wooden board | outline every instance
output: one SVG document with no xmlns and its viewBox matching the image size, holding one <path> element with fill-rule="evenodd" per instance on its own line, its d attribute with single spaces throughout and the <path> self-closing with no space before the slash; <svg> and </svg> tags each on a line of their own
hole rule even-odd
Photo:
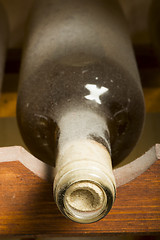
<svg viewBox="0 0 160 240">
<path fill-rule="evenodd" d="M 52 184 L 42 180 L 31 172 L 20 163 L 16 162 L 0 163 L 0 236 L 27 235 L 60 236 L 81 236 L 98 235 L 103 236 L 110 233 L 155 233 L 160 234 L 160 159 L 146 171 L 146 172 L 131 182 L 117 189 L 117 198 L 113 207 L 109 214 L 104 219 L 92 224 L 79 224 L 67 219 L 60 213 L 55 204 L 52 197 Z"/>
</svg>

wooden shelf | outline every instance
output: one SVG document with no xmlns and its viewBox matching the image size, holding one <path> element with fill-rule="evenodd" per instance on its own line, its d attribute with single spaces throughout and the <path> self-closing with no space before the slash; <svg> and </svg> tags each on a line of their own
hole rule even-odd
<svg viewBox="0 0 160 240">
<path fill-rule="evenodd" d="M 11 236 L 15 235 L 24 236 L 28 235 L 57 236 L 99 236 L 97 235 L 103 236 L 112 233 L 153 233 L 160 234 L 160 160 L 158 160 L 144 173 L 131 182 L 122 186 L 117 189 L 117 197 L 113 207 L 109 214 L 103 219 L 96 223 L 88 224 L 79 224 L 65 218 L 58 210 L 52 196 L 52 184 L 45 181 L 39 178 L 26 168 L 19 161 L 4 163 L 0 163 L 0 228 L 0 236 Z"/>
</svg>

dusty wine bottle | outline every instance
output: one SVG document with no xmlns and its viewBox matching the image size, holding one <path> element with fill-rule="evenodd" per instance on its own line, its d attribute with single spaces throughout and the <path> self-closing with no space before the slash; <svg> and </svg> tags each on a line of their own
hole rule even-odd
<svg viewBox="0 0 160 240">
<path fill-rule="evenodd" d="M 1 93 L 2 84 L 4 68 L 5 60 L 6 50 L 8 42 L 8 36 L 9 30 L 7 16 L 4 8 L 0 2 L 0 95 Z"/>
<path fill-rule="evenodd" d="M 89 223 L 99 220 L 109 212 L 115 199 L 116 189 L 112 168 L 126 157 L 137 142 L 142 128 L 144 117 L 144 104 L 141 86 L 134 55 L 123 15 L 117 1 L 109 0 L 40 0 L 35 3 L 30 19 L 23 55 L 20 78 L 21 78 L 18 95 L 17 110 L 17 117 L 20 130 L 24 141 L 32 154 L 48 164 L 55 166 L 55 175 L 53 191 L 55 200 L 61 212 L 70 219 L 82 223 Z"/>
</svg>

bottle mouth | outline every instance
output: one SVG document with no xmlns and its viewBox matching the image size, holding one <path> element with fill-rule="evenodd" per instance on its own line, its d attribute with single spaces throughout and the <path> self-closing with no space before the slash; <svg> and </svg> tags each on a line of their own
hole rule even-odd
<svg viewBox="0 0 160 240">
<path fill-rule="evenodd" d="M 65 194 L 65 201 L 67 208 L 68 208 L 72 211 L 77 211 L 80 213 L 91 213 L 100 209 L 105 201 L 104 193 L 103 190 L 94 183 L 88 181 L 84 181 L 76 183 L 75 183 L 70 186 L 67 190 Z"/>
<path fill-rule="evenodd" d="M 63 214 L 68 218 L 76 222 L 81 223 L 90 223 L 95 222 L 99 220 L 105 216 L 109 212 L 112 207 L 113 203 L 115 199 L 115 187 L 114 183 L 111 178 L 99 169 L 94 167 L 90 170 L 86 169 L 75 169 L 63 175 L 61 170 L 61 174 L 55 177 L 54 186 L 54 197 L 58 207 Z"/>
<path fill-rule="evenodd" d="M 108 199 L 106 194 L 102 187 L 98 186 L 96 183 L 89 181 L 80 181 L 82 182 L 77 182 L 73 184 L 69 187 L 65 193 L 64 203 L 65 215 L 74 221 L 81 223 L 89 223 L 97 221 L 104 216 L 106 211 L 108 208 Z"/>
</svg>

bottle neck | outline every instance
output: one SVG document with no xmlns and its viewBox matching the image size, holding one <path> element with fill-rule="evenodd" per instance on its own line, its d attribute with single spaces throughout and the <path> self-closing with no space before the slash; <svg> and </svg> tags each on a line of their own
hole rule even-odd
<svg viewBox="0 0 160 240">
<path fill-rule="evenodd" d="M 105 137 L 104 131 L 108 131 L 104 120 L 96 114 L 87 111 L 85 112 L 73 112 L 66 115 L 61 119 L 60 124 L 59 152 L 56 164 L 56 174 L 54 182 L 54 197 L 59 208 L 63 214 L 74 221 L 82 223 L 89 223 L 94 222 L 105 216 L 111 208 L 115 198 L 115 181 L 112 169 L 111 157 L 109 151 L 100 143 L 88 137 L 92 135 L 99 136 L 100 139 Z"/>
<path fill-rule="evenodd" d="M 69 143 L 79 140 L 91 139 L 95 140 L 105 146 L 109 152 L 111 154 L 111 150 L 109 136 L 109 130 L 106 121 L 106 119 L 94 112 L 89 110 L 84 110 L 78 109 L 80 110 L 70 111 L 63 115 L 58 124 L 58 125 L 60 129 L 60 134 L 58 142 L 59 142 L 59 153 L 62 154 L 68 146 Z"/>
</svg>

